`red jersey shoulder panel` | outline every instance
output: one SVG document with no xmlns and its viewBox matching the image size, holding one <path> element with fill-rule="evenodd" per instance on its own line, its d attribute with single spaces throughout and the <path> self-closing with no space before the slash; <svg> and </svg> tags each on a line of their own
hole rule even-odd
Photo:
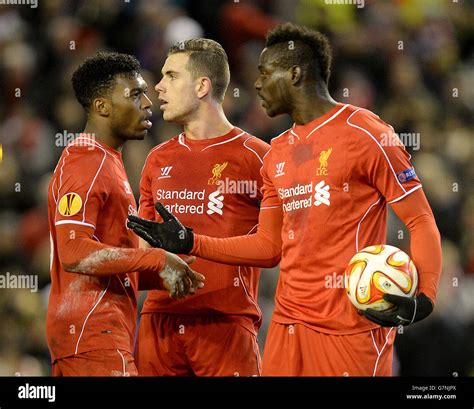
<svg viewBox="0 0 474 409">
<path fill-rule="evenodd" d="M 421 187 L 421 183 L 410 160 L 411 156 L 407 151 L 392 127 L 369 110 L 355 107 L 351 107 L 353 112 L 349 115 L 346 121 L 351 130 L 349 136 L 353 145 L 353 152 L 356 152 L 360 160 L 354 160 L 358 169 L 367 179 L 372 186 L 376 187 L 389 203 L 397 201 Z"/>
<path fill-rule="evenodd" d="M 104 149 L 98 145 L 80 145 L 70 144 L 63 152 L 57 168 L 52 188 L 52 194 L 56 203 L 55 224 L 58 225 L 67 223 L 87 225 L 95 229 L 97 212 L 107 199 L 108 193 L 110 189 L 105 186 L 103 181 L 104 175 L 108 175 L 107 160 L 111 160 L 110 154 Z"/>
</svg>

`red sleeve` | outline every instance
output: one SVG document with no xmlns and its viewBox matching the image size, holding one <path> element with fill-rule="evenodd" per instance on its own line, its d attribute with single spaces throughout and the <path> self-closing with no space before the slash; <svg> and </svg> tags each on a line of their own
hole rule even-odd
<svg viewBox="0 0 474 409">
<path fill-rule="evenodd" d="M 270 159 L 271 151 L 270 149 L 263 159 L 263 165 L 261 169 L 261 174 L 263 182 L 262 192 L 263 196 L 259 216 L 257 231 L 255 234 L 228 238 L 214 238 L 202 235 L 194 234 L 194 245 L 191 254 L 210 260 L 227 264 L 238 265 L 245 265 L 259 267 L 273 267 L 278 264 L 281 258 L 281 249 L 282 245 L 281 234 L 283 219 L 283 215 L 278 197 L 275 189 L 270 179 L 267 175 L 266 169 Z"/>
<path fill-rule="evenodd" d="M 411 256 L 418 272 L 419 278 L 419 287 L 418 292 L 423 293 L 435 302 L 442 265 L 442 258 L 440 234 L 437 228 L 435 220 L 424 192 L 420 189 L 393 204 L 392 207 L 397 216 L 405 223 L 410 233 L 411 242 L 410 247 Z"/>
<path fill-rule="evenodd" d="M 58 184 L 54 189 L 53 194 L 57 203 L 55 215 L 55 225 L 72 224 L 88 226 L 95 230 L 97 217 L 108 196 L 109 187 L 104 186 L 104 174 L 106 171 L 105 163 L 107 159 L 108 155 L 104 149 L 100 148 L 92 149 L 82 146 L 69 146 L 59 165 L 59 173 Z M 84 163 L 88 164 L 84 168 Z"/>
<path fill-rule="evenodd" d="M 165 251 L 161 249 L 146 249 L 124 248 L 112 247 L 102 243 L 93 240 L 92 236 L 94 230 L 90 227 L 80 225 L 71 230 L 69 226 L 61 225 L 56 228 L 58 253 L 59 259 L 64 270 L 77 273 L 95 276 L 106 276 L 137 271 L 157 275 L 163 268 L 165 261 Z"/>
<path fill-rule="evenodd" d="M 245 265 L 259 267 L 273 267 L 279 263 L 281 256 L 281 234 L 283 215 L 280 208 L 270 208 L 265 210 L 261 210 L 259 216 L 259 225 L 255 234 L 243 236 L 238 236 L 230 238 L 216 238 L 200 235 L 194 235 L 194 245 L 191 254 L 210 260 L 222 263 L 236 265 Z"/>
<path fill-rule="evenodd" d="M 261 205 L 261 209 L 268 209 L 277 208 L 281 209 L 281 203 L 275 188 L 268 174 L 268 168 L 271 162 L 272 151 L 269 150 L 263 161 L 263 165 L 261 169 L 261 174 L 263 182 L 262 191 L 263 197 Z"/>
<path fill-rule="evenodd" d="M 417 176 L 414 168 L 410 161 L 410 156 L 391 126 L 369 111 L 361 110 L 356 112 L 348 118 L 347 122 L 353 129 L 357 143 L 357 155 L 361 173 L 367 178 L 369 183 L 379 191 L 388 203 L 395 202 L 421 187 L 421 183 Z"/>
<path fill-rule="evenodd" d="M 142 171 L 140 183 L 140 196 L 138 214 L 141 217 L 148 220 L 155 220 L 155 212 L 153 196 L 151 189 L 152 167 L 152 159 L 149 154 L 146 161 Z"/>
<path fill-rule="evenodd" d="M 257 200 L 261 201 L 263 197 L 262 189 L 263 187 L 263 181 L 262 177 L 261 170 L 263 163 L 263 159 L 267 153 L 270 149 L 270 145 L 263 141 L 253 136 L 251 136 L 244 142 L 244 146 L 252 153 L 251 158 L 252 159 L 250 168 L 252 174 L 251 179 L 256 181 L 257 185 Z"/>
</svg>

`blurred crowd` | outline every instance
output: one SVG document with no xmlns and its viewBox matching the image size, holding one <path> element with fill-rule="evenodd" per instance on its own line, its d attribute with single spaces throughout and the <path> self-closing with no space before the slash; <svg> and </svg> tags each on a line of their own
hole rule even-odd
<svg viewBox="0 0 474 409">
<path fill-rule="evenodd" d="M 0 5 L 0 141 L 3 152 L 0 168 L 0 273 L 39 275 L 39 291 L 0 289 L 0 375 L 50 375 L 49 355 L 45 339 L 45 317 L 49 287 L 49 237 L 47 217 L 47 188 L 51 174 L 66 143 L 84 128 L 85 116 L 73 93 L 70 78 L 75 67 L 98 50 L 114 50 L 136 55 L 141 62 L 150 97 L 155 104 L 153 126 L 147 141 L 128 143 L 124 150 L 124 160 L 132 187 L 137 192 L 142 165 L 150 147 L 177 134 L 180 128 L 162 121 L 154 86 L 158 81 L 168 47 L 177 41 L 195 37 L 209 37 L 221 42 L 228 53 L 232 77 L 225 103 L 225 110 L 234 124 L 267 141 L 292 125 L 287 117 L 267 118 L 252 87 L 257 75 L 257 63 L 267 30 L 284 21 L 292 21 L 320 30 L 329 37 L 334 55 L 330 86 L 334 99 L 371 109 L 403 135 L 435 215 L 443 240 L 443 268 L 436 309 L 429 319 L 403 330 L 396 342 L 396 375 L 474 375 L 474 168 L 474 66 L 473 37 L 474 5 L 473 1 L 419 0 L 364 1 L 362 7 L 318 0 L 68 0 L 40 0 L 36 8 L 25 5 Z M 265 317 L 258 341 L 262 350 L 272 309 L 278 269 L 262 271 L 259 301 Z M 390 213 L 388 243 L 409 251 L 409 237 L 400 221 Z"/>
</svg>

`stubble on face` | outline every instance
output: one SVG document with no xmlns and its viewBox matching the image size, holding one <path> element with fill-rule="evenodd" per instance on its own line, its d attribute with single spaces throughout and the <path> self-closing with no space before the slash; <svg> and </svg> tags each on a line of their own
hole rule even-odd
<svg viewBox="0 0 474 409">
<path fill-rule="evenodd" d="M 163 120 L 180 124 L 187 123 L 199 107 L 199 99 L 197 98 L 195 89 L 196 83 L 195 79 L 189 69 L 189 55 L 185 53 L 177 53 L 169 56 L 165 62 L 162 71 L 163 78 L 159 86 L 159 97 L 167 103 L 160 107 L 163 112 Z"/>
</svg>

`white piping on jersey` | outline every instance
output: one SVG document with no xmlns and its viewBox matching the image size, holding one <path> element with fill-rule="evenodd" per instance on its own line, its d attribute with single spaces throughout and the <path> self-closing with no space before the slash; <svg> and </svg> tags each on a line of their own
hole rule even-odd
<svg viewBox="0 0 474 409">
<path fill-rule="evenodd" d="M 99 297 L 99 298 L 87 315 L 83 324 L 81 330 L 80 334 L 78 338 L 75 350 L 75 354 L 77 354 L 80 341 L 81 338 L 85 328 L 85 326 L 90 316 L 95 309 L 98 305 L 106 293 L 110 284 L 111 280 L 111 276 L 109 276 L 109 279 L 106 287 L 102 292 Z"/>
<path fill-rule="evenodd" d="M 102 160 L 101 164 L 94 178 L 88 191 L 87 192 L 86 199 L 83 206 L 84 207 L 82 223 L 83 222 L 84 224 L 85 220 L 86 206 L 88 198 L 89 193 L 101 168 L 104 162 L 107 155 L 107 152 L 101 146 L 96 143 L 91 143 L 90 146 L 95 146 L 102 150 L 104 152 L 104 156 Z M 57 197 L 59 200 L 59 196 L 62 186 L 62 182 L 63 168 L 65 164 L 66 158 L 70 155 L 69 150 L 70 147 L 75 146 L 73 143 L 80 138 L 76 138 L 76 140 L 72 142 L 71 142 L 66 149 L 66 154 L 67 154 L 63 159 L 60 171 L 60 182 L 57 193 Z M 91 141 L 87 139 L 86 139 L 89 143 Z M 56 216 L 55 215 L 55 219 L 56 221 Z M 53 192 L 53 196 L 54 198 L 54 194 Z M 56 203 L 57 205 L 57 200 Z M 56 222 L 54 223 L 57 224 Z"/>
<path fill-rule="evenodd" d="M 53 262 L 54 254 L 54 245 L 51 231 L 49 232 L 50 244 L 50 267 L 49 265 L 50 271 L 52 271 Z"/>
<path fill-rule="evenodd" d="M 246 148 L 254 153 L 262 164 L 263 164 L 263 158 L 260 158 L 260 157 L 257 152 L 248 146 L 246 145 L 247 141 L 248 141 L 254 137 L 249 137 L 249 138 L 245 140 L 243 144 L 245 148 Z"/>
<path fill-rule="evenodd" d="M 191 148 L 187 145 L 184 143 L 184 133 L 182 133 L 178 136 L 178 140 L 179 144 L 183 145 L 184 146 L 190 151 L 191 151 Z"/>
<path fill-rule="evenodd" d="M 342 107 L 334 114 L 332 116 L 322 123 L 316 126 L 306 137 L 306 139 L 307 139 L 317 130 L 331 121 L 336 117 L 350 105 L 348 104 L 347 104 Z M 291 128 L 293 131 L 296 125 L 296 124 L 293 124 L 292 128 Z M 296 134 L 294 131 L 293 133 L 296 135 Z"/>
<path fill-rule="evenodd" d="M 270 209 L 275 208 L 281 208 L 281 205 L 278 205 L 274 206 L 269 206 L 261 207 L 260 210 Z M 270 148 L 263 157 L 263 160 L 265 160 L 265 157 L 271 152 L 272 148 Z M 283 133 L 276 137 L 277 138 L 282 135 L 283 135 Z M 285 132 L 287 132 L 286 130 Z M 263 169 L 263 166 L 262 167 Z"/>
<path fill-rule="evenodd" d="M 95 175 L 89 188 L 87 192 L 85 201 L 83 207 L 84 208 L 82 222 L 85 222 L 86 212 L 86 207 L 89 195 L 90 192 L 101 169 L 104 163 L 107 156 L 107 152 L 102 148 L 100 146 L 100 149 L 102 149 L 104 153 L 104 156 L 100 165 Z"/>
<path fill-rule="evenodd" d="M 254 352 L 256 356 L 257 366 L 257 376 L 261 376 L 261 370 L 259 350 L 257 339 L 256 335 L 252 333 L 251 336 L 253 339 L 252 345 Z"/>
<path fill-rule="evenodd" d="M 149 158 L 152 153 L 161 148 L 165 145 L 172 141 L 172 139 L 170 139 L 156 146 L 151 149 L 147 156 L 144 164 L 141 171 L 142 175 L 145 168 Z"/>
<path fill-rule="evenodd" d="M 355 111 L 348 117 L 346 121 L 348 125 L 358 129 L 368 134 L 381 150 L 383 152 L 384 156 L 387 161 L 394 176 L 398 184 L 402 190 L 406 193 L 406 191 L 399 181 L 397 176 L 387 155 L 384 149 L 383 148 L 374 136 L 366 129 L 354 124 L 349 122 L 349 121 L 353 115 L 355 115 L 358 111 L 363 110 L 370 112 L 370 111 L 360 108 Z"/>
<path fill-rule="evenodd" d="M 405 145 L 402 142 L 401 146 L 407 153 L 409 161 L 411 158 L 411 154 L 409 154 L 409 153 L 406 149 Z M 387 124 L 390 128 L 394 134 L 396 134 L 395 130 L 392 125 L 388 124 Z M 380 120 L 380 116 L 379 118 L 376 114 L 373 115 L 376 115 Z"/>
<path fill-rule="evenodd" d="M 399 197 L 387 203 L 391 204 L 397 202 L 410 194 L 415 191 L 421 188 L 422 186 L 423 185 L 419 184 Z"/>
<path fill-rule="evenodd" d="M 81 147 L 82 146 L 96 146 L 102 148 L 104 148 L 100 145 L 101 144 L 94 139 L 93 139 L 82 137 L 78 137 L 72 141 L 68 144 L 67 148 L 77 146 Z M 78 142 L 82 142 L 79 145 Z"/>
<path fill-rule="evenodd" d="M 54 187 L 56 183 L 56 178 L 55 178 L 51 187 L 51 191 L 53 198 L 54 201 L 57 206 L 58 200 L 55 195 L 54 192 Z"/>
<path fill-rule="evenodd" d="M 60 180 L 58 189 L 57 194 L 58 199 L 59 199 L 59 195 L 62 185 L 62 181 L 63 167 L 65 163 L 66 158 L 69 156 L 69 151 L 67 147 L 66 150 L 66 154 L 68 155 L 65 155 L 62 161 L 62 164 L 60 170 L 60 174 L 59 178 Z M 56 213 L 55 215 L 55 222 L 56 220 Z"/>
<path fill-rule="evenodd" d="M 87 226 L 96 229 L 96 228 L 97 227 L 92 224 L 84 222 L 77 221 L 71 220 L 63 220 L 61 221 L 55 222 L 55 225 L 71 224 L 75 224 Z"/>
<path fill-rule="evenodd" d="M 245 131 L 242 132 L 234 137 L 231 138 L 227 140 L 210 145 L 202 149 L 201 151 L 203 151 L 209 148 L 220 145 L 230 142 L 236 139 L 245 134 Z"/>
<path fill-rule="evenodd" d="M 346 104 L 332 116 L 325 121 L 321 124 L 315 127 L 306 137 L 307 139 L 314 132 L 329 122 L 337 116 L 345 109 L 350 105 Z M 294 123 L 291 128 L 287 129 L 277 136 L 271 139 L 271 141 L 272 141 L 282 136 L 288 132 L 289 132 L 295 136 L 300 140 L 301 139 L 298 134 L 294 131 L 296 124 Z"/>
<path fill-rule="evenodd" d="M 92 146 L 103 147 L 94 139 L 83 137 L 77 137 L 67 145 L 67 148 L 77 146 Z M 78 142 L 81 142 L 79 145 Z"/>
<path fill-rule="evenodd" d="M 265 154 L 262 159 L 262 161 L 264 161 L 267 155 L 271 152 L 272 148 L 270 148 Z"/>
<path fill-rule="evenodd" d="M 122 366 L 123 372 L 123 376 L 126 376 L 126 368 L 125 359 L 123 355 L 118 348 L 117 351 L 120 355 L 122 359 Z"/>
<path fill-rule="evenodd" d="M 76 138 L 68 144 L 68 147 L 74 146 L 78 146 L 92 145 L 97 146 L 103 148 L 103 146 L 95 139 L 82 136 L 80 136 Z M 81 142 L 81 144 L 79 145 L 76 144 L 76 142 Z M 86 144 L 83 143 L 86 142 Z"/>
<path fill-rule="evenodd" d="M 98 141 L 87 138 L 82 137 L 78 137 L 71 142 L 68 147 L 75 146 L 83 147 L 84 146 L 91 146 L 99 148 L 105 151 L 104 148 Z M 118 165 L 123 167 L 123 164 L 120 159 L 119 159 L 114 155 L 110 155 L 110 156 Z M 85 142 L 89 142 L 87 143 L 82 142 L 79 146 L 74 143 L 77 141 L 81 142 L 83 138 Z"/>
<path fill-rule="evenodd" d="M 372 376 L 376 377 L 376 372 L 378 364 L 378 362 L 388 342 L 388 338 L 394 327 L 391 327 L 386 336 L 384 345 L 383 346 L 381 350 L 379 351 L 376 344 L 373 333 L 373 330 L 371 330 L 371 334 L 373 343 L 375 347 L 377 354 L 378 355 L 375 364 L 373 374 Z"/>
<path fill-rule="evenodd" d="M 165 145 L 171 142 L 173 140 L 171 139 L 168 140 L 163 142 L 152 148 L 147 156 L 150 156 L 150 154 L 157 150 L 161 148 Z"/>
<path fill-rule="evenodd" d="M 290 129 L 290 133 L 297 137 L 298 139 L 299 141 L 300 139 L 300 137 L 292 130 L 294 129 Z"/>
<path fill-rule="evenodd" d="M 287 133 L 291 128 L 290 128 L 286 130 L 281 133 L 277 136 L 271 139 L 271 141 L 275 140 L 280 137 Z"/>
<path fill-rule="evenodd" d="M 258 224 L 257 224 L 251 228 L 247 234 L 248 235 L 252 233 L 258 226 Z"/>
<path fill-rule="evenodd" d="M 402 142 L 400 146 L 406 151 L 406 152 L 408 156 L 408 160 L 410 160 L 412 156 L 406 149 L 406 147 Z M 393 132 L 395 135 L 396 133 L 396 132 L 392 125 L 388 124 L 387 124 Z M 381 118 L 376 115 L 379 119 Z"/>
<path fill-rule="evenodd" d="M 373 207 L 381 201 L 382 196 L 380 196 L 377 201 L 372 204 L 365 213 L 359 222 L 357 227 L 356 234 L 356 252 L 360 251 L 359 250 L 359 237 L 358 239 L 360 227 L 362 222 L 368 214 L 372 208 Z"/>
</svg>

